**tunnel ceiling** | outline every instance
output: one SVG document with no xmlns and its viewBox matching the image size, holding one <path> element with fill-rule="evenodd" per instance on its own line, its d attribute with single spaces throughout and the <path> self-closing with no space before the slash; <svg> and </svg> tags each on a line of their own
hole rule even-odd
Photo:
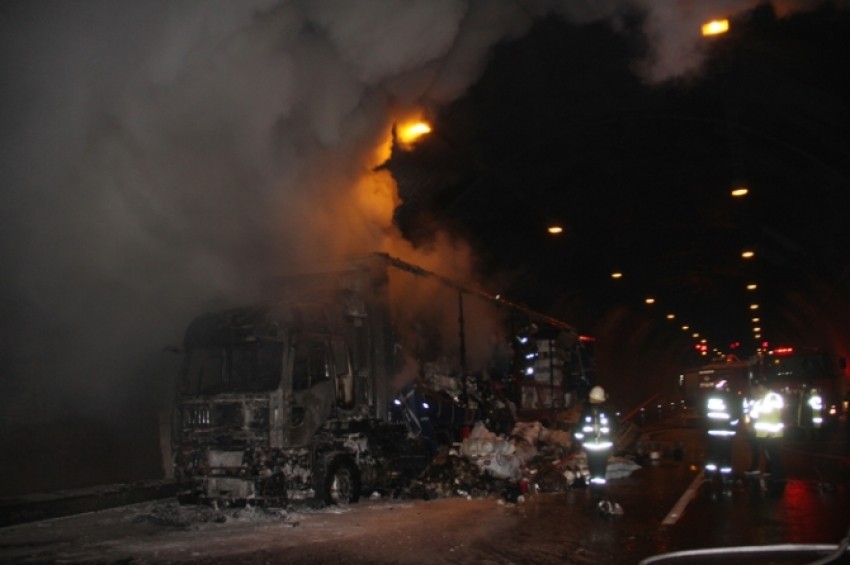
<svg viewBox="0 0 850 565">
<path fill-rule="evenodd" d="M 551 17 L 538 23 L 524 38 L 497 46 L 484 76 L 459 101 L 433 112 L 434 133 L 407 152 L 397 147 L 389 164 L 404 202 L 395 215 L 399 227 L 417 244 L 427 243 L 437 225 L 473 242 L 483 272 L 507 287 L 495 289 L 593 332 L 608 331 L 610 322 L 623 316 L 658 327 L 648 331 L 645 346 L 688 349 L 693 330 L 723 351 L 740 341 L 740 352 L 750 354 L 760 342 L 832 346 L 846 334 L 850 192 L 850 94 L 845 75 L 850 65 L 850 21 L 846 13 L 826 8 L 781 19 L 766 5 L 737 17 L 729 34 L 706 43 L 707 58 L 698 73 L 652 85 L 639 79 L 633 63 L 646 47 L 642 37 L 628 25 L 616 31 L 603 24 L 579 27 Z M 758 303 L 762 338 L 756 339 L 749 304 Z M 566 229 L 558 238 L 546 234 L 545 226 L 556 221 Z M 745 184 L 751 192 L 742 199 L 731 198 L 732 187 Z M 746 248 L 757 254 L 751 261 L 740 258 Z M 624 272 L 621 281 L 609 277 L 615 269 Z M 750 281 L 760 285 L 756 291 L 745 290 Z M 675 323 L 665 319 L 668 312 L 676 313 Z"/>
</svg>

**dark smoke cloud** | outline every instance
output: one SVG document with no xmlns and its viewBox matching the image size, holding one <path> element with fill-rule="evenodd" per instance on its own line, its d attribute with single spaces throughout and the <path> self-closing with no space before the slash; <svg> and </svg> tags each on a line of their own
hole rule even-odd
<svg viewBox="0 0 850 565">
<path fill-rule="evenodd" d="M 522 35 L 536 18 L 552 11 L 579 23 L 616 18 L 635 3 L 516 0 L 200 1 L 76 1 L 7 1 L 0 8 L 0 185 L 5 195 L 2 210 L 2 299 L 4 424 L 70 412 L 113 419 L 155 386 L 162 346 L 179 343 L 186 320 L 210 306 L 253 297 L 263 282 L 316 259 L 384 249 L 435 270 L 469 275 L 468 248 L 456 240 L 438 249 L 415 251 L 397 235 L 390 220 L 397 196 L 389 174 L 372 170 L 385 159 L 393 121 L 453 100 L 478 78 L 493 44 Z M 750 7 L 752 2 L 640 1 L 637 6 L 648 11 L 648 36 L 655 42 L 651 60 L 640 62 L 649 81 L 689 72 L 698 66 L 697 23 L 712 10 L 727 11 Z"/>
</svg>

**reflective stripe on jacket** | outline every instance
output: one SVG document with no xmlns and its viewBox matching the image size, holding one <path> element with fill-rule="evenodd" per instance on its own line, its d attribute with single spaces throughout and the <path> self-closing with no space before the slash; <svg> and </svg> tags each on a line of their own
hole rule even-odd
<svg viewBox="0 0 850 565">
<path fill-rule="evenodd" d="M 782 437 L 784 432 L 784 424 L 782 420 L 782 410 L 784 407 L 784 402 L 780 394 L 773 392 L 768 392 L 761 398 L 757 399 L 750 413 L 754 423 L 753 425 L 756 437 Z"/>
<path fill-rule="evenodd" d="M 584 448 L 590 451 L 599 451 L 609 449 L 613 447 L 613 442 L 611 438 L 611 424 L 608 417 L 603 409 L 598 406 L 592 406 L 583 413 L 579 422 L 579 429 L 575 432 L 574 436 L 577 440 L 581 441 Z"/>
</svg>

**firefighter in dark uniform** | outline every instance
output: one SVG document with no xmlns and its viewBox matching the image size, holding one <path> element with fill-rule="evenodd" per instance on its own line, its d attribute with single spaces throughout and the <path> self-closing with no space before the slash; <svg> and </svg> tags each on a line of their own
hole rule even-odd
<svg viewBox="0 0 850 565">
<path fill-rule="evenodd" d="M 581 443 L 586 455 L 591 487 L 601 488 L 605 486 L 607 482 L 606 475 L 608 460 L 613 450 L 613 446 L 611 422 L 606 404 L 607 394 L 601 386 L 594 386 L 589 393 L 588 399 L 578 423 L 578 429 L 573 436 Z"/>
<path fill-rule="evenodd" d="M 705 396 L 705 417 L 707 429 L 707 455 L 704 467 L 707 477 L 718 477 L 725 482 L 732 474 L 732 449 L 740 414 L 741 403 L 730 390 L 726 381 L 721 381 Z"/>
</svg>

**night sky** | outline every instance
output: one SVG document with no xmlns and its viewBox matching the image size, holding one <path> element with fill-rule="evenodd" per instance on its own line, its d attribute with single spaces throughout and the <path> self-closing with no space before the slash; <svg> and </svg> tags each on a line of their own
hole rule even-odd
<svg viewBox="0 0 850 565">
<path fill-rule="evenodd" d="M 178 344 L 190 317 L 214 308 L 258 299 L 273 278 L 356 253 L 383 251 L 557 317 L 597 338 L 600 378 L 627 404 L 668 386 L 693 356 L 693 339 L 677 327 L 684 320 L 720 348 L 740 339 L 744 355 L 754 348 L 743 283 L 756 278 L 766 341 L 832 347 L 847 357 L 850 149 L 850 13 L 846 2 L 504 0 L 171 2 L 12 0 L 0 4 L 0 181 L 5 202 L 0 211 L 2 372 L 0 376 L 0 447 L 16 459 L 0 468 L 0 494 L 158 476 L 157 434 L 175 357 L 163 348 Z M 419 116 L 432 121 L 434 133 L 407 150 L 391 145 L 393 126 Z M 731 33 L 709 40 L 699 37 L 699 24 L 721 15 L 732 18 Z M 746 200 L 732 201 L 728 191 L 741 181 L 751 188 Z M 560 221 L 566 231 L 556 239 L 544 233 L 547 222 Z M 753 246 L 757 257 L 746 265 L 738 256 L 743 246 Z M 663 319 L 669 309 L 678 314 L 677 325 Z M 621 282 L 609 278 L 613 268 L 625 273 Z"/>
</svg>

